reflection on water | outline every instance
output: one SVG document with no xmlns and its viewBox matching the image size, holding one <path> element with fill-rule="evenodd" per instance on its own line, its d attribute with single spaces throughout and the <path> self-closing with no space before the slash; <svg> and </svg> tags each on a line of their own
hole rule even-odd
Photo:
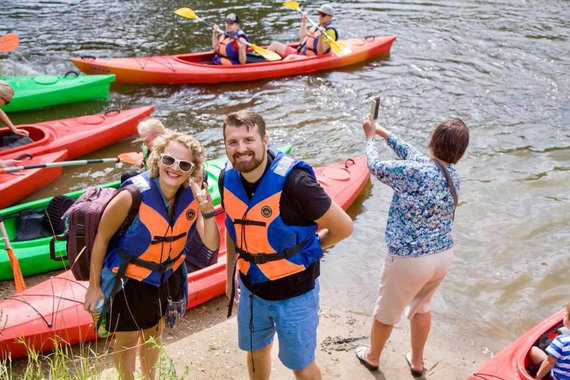
<svg viewBox="0 0 570 380">
<path fill-rule="evenodd" d="M 381 95 L 380 122 L 423 150 L 435 124 L 453 115 L 462 118 L 471 128 L 471 147 L 458 166 L 463 182 L 455 226 L 456 258 L 453 269 L 434 300 L 435 327 L 446 329 L 454 341 L 470 344 L 478 351 L 496 351 L 569 300 L 568 292 L 569 242 L 570 120 L 568 35 L 570 15 L 565 1 L 503 2 L 445 0 L 437 2 L 391 1 L 381 3 L 361 0 L 339 3 L 335 22 L 342 37 L 396 34 L 390 58 L 335 71 L 258 82 L 204 86 L 182 85 L 133 86 L 112 84 L 110 101 L 77 104 L 12 115 L 13 122 L 26 123 L 153 103 L 165 125 L 191 133 L 204 143 L 211 157 L 222 155 L 221 122 L 225 113 L 250 107 L 266 117 L 271 141 L 276 145 L 292 143 L 296 155 L 318 165 L 355 155 L 364 150 L 360 125 L 372 96 Z M 22 41 L 17 53 L 4 56 L 2 74 L 63 73 L 73 68 L 68 58 L 80 55 L 106 57 L 179 53 L 209 49 L 211 33 L 202 24 L 174 15 L 174 5 L 167 1 L 137 2 L 136 9 L 124 2 L 63 0 L 49 3 L 24 0 L 1 8 L 0 32 L 18 32 Z M 385 248 L 383 234 L 391 195 L 389 189 L 374 180 L 352 212 L 356 227 L 353 236 L 328 252 L 322 269 L 322 301 L 365 313 L 371 312 Z M 227 12 L 238 11 L 251 40 L 261 45 L 272 40 L 293 41 L 299 25 L 299 15 L 276 3 L 239 1 L 230 4 L 220 1 L 194 1 L 192 7 L 200 17 L 219 23 Z M 48 195 L 116 179 L 122 169 L 98 165 L 65 169 L 63 177 L 35 197 Z M 121 142 L 89 156 L 106 157 L 137 148 L 128 142 Z M 308 10 L 315 14 L 317 3 L 307 3 Z"/>
</svg>

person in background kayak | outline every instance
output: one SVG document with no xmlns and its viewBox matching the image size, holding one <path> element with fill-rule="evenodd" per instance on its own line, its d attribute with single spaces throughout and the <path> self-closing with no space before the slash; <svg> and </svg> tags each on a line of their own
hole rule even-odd
<svg viewBox="0 0 570 380">
<path fill-rule="evenodd" d="M 212 45 L 215 52 L 214 63 L 224 65 L 230 65 L 245 64 L 247 59 L 246 50 L 246 45 L 242 42 L 249 41 L 248 37 L 241 28 L 240 19 L 238 15 L 234 13 L 229 13 L 225 19 L 225 32 L 222 32 L 219 36 L 220 30 L 218 25 L 214 25 L 212 32 Z"/>
<path fill-rule="evenodd" d="M 110 308 L 106 330 L 116 333 L 112 359 L 121 379 L 134 380 L 136 351 L 138 346 L 142 376 L 146 379 L 154 379 L 160 348 L 147 340 L 151 337 L 160 345 L 166 317 L 183 314 L 187 304 L 187 273 L 184 258 L 187 252 L 184 248 L 188 233 L 197 233 L 209 249 L 216 250 L 219 245 L 219 233 L 215 220 L 210 192 L 201 189 L 203 164 L 205 159 L 205 151 L 200 143 L 188 135 L 173 132 L 157 137 L 149 161 L 149 171 L 127 181 L 124 185 L 134 184 L 140 189 L 141 201 L 138 214 L 124 233 L 118 233 L 119 228 L 127 216 L 134 198 L 129 191 L 119 192 L 104 210 L 95 239 L 92 251 L 89 286 L 85 296 L 84 309 L 93 312 L 100 299 L 104 298 Z"/>
<path fill-rule="evenodd" d="M 230 312 L 235 293 L 239 294 L 237 319 L 239 348 L 247 352 L 247 362 L 250 379 L 269 379 L 271 371 L 271 346 L 276 331 L 279 339 L 279 358 L 286 367 L 292 369 L 297 379 L 321 379 L 321 372 L 315 360 L 316 332 L 318 323 L 320 259 L 324 249 L 337 243 L 350 235 L 353 227 L 352 220 L 326 193 L 317 181 L 311 167 L 306 163 L 269 148 L 264 119 L 258 113 L 244 110 L 226 115 L 223 128 L 224 140 L 229 163 L 219 176 L 219 186 L 226 217 L 227 280 L 226 293 L 230 300 Z M 235 267 L 239 268 L 239 284 L 235 283 Z"/>
<path fill-rule="evenodd" d="M 283 43 L 276 41 L 271 42 L 267 49 L 277 53 L 287 60 L 296 59 L 306 56 L 324 55 L 330 51 L 330 46 L 327 38 L 321 36 L 322 33 L 326 33 L 333 40 L 338 40 L 338 33 L 332 24 L 332 19 L 334 15 L 334 10 L 331 4 L 323 4 L 318 11 L 318 28 L 311 27 L 308 31 L 306 27 L 307 17 L 307 13 L 303 12 L 301 28 L 299 34 L 299 44 L 296 49 Z"/>
<path fill-rule="evenodd" d="M 533 346 L 530 353 L 530 357 L 535 369 L 538 365 L 538 370 L 534 378 L 540 380 L 549 374 L 552 379 L 557 380 L 570 379 L 570 335 L 564 334 L 558 334 L 552 341 L 545 351 L 536 346 Z M 563 318 L 563 325 L 566 329 L 570 329 L 570 303 L 565 306 L 565 312 Z"/>
<path fill-rule="evenodd" d="M 425 370 L 423 361 L 424 347 L 429 333 L 431 321 L 430 302 L 433 295 L 450 268 L 453 258 L 452 227 L 459 188 L 459 177 L 454 166 L 464 154 L 469 142 L 469 130 L 461 120 L 455 118 L 447 120 L 438 125 L 432 135 L 429 145 L 430 155 L 426 156 L 381 126 L 374 124 L 368 114 L 363 124 L 366 141 L 366 153 L 369 170 L 381 182 L 391 187 L 394 193 L 390 207 L 385 234 L 388 251 L 381 273 L 377 300 L 374 308 L 369 347 L 363 346 L 357 348 L 356 355 L 362 364 L 372 371 L 378 369 L 381 353 L 394 325 L 398 322 L 404 311 L 410 321 L 411 337 L 411 353 L 407 353 L 405 358 L 414 377 L 422 376 Z M 374 140 L 375 135 L 382 137 L 401 160 L 381 161 Z"/>
<path fill-rule="evenodd" d="M 9 104 L 12 99 L 14 95 L 14 90 L 12 86 L 7 81 L 0 80 L 0 102 L 2 102 L 0 106 L 1 107 Z M 21 129 L 16 128 L 11 121 L 4 111 L 0 107 L 0 122 L 10 128 L 11 132 L 19 136 L 28 137 L 29 135 L 28 131 Z"/>
</svg>

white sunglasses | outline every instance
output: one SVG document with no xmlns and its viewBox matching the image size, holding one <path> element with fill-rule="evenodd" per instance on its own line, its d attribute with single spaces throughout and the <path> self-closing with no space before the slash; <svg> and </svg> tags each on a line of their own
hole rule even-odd
<svg viewBox="0 0 570 380">
<path fill-rule="evenodd" d="M 162 165 L 166 166 L 167 167 L 171 167 L 175 165 L 173 164 L 177 164 L 179 169 L 184 172 L 191 172 L 195 165 L 193 162 L 185 160 L 181 160 L 171 156 L 171 155 L 165 153 L 161 153 L 160 156 Z"/>
</svg>

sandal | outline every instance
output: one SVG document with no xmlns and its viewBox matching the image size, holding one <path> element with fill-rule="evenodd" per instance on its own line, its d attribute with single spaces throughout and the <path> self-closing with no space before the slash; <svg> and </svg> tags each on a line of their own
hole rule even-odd
<svg viewBox="0 0 570 380">
<path fill-rule="evenodd" d="M 406 353 L 405 356 L 405 358 L 407 362 L 410 369 L 412 376 L 417 377 L 422 377 L 426 371 L 426 368 L 424 367 L 420 370 L 416 370 L 412 368 L 411 359 L 411 353 Z"/>
<path fill-rule="evenodd" d="M 365 366 L 368 370 L 373 371 L 375 371 L 379 369 L 378 365 L 373 365 L 369 363 L 366 359 L 366 354 L 368 347 L 366 346 L 361 346 L 356 349 L 356 356 L 359 360 L 361 364 Z"/>
</svg>

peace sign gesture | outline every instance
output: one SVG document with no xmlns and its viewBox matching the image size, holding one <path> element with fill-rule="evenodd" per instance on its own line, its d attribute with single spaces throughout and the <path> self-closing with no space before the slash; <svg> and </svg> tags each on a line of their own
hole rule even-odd
<svg viewBox="0 0 570 380">
<path fill-rule="evenodd" d="M 211 196 L 207 188 L 208 187 L 204 188 L 204 182 L 201 180 L 199 185 L 191 178 L 189 179 L 190 183 L 190 187 L 194 197 L 197 201 L 198 207 L 202 214 L 210 212 L 213 210 L 213 205 Z"/>
</svg>

